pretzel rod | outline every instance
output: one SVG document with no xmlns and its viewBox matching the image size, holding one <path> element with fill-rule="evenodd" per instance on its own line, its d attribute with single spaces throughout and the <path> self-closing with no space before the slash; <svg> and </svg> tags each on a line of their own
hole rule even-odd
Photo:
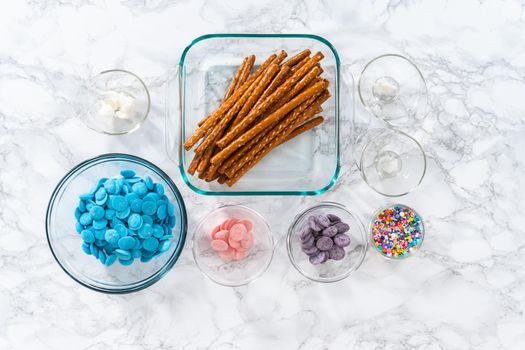
<svg viewBox="0 0 525 350">
<path fill-rule="evenodd" d="M 227 177 L 223 175 L 218 178 L 218 182 L 219 184 L 223 184 L 226 183 L 227 179 Z"/>
<path fill-rule="evenodd" d="M 245 57 L 236 72 L 224 96 L 223 101 L 230 97 L 233 92 L 235 91 L 235 87 L 237 83 L 239 80 L 240 74 L 243 68 L 247 63 L 249 57 Z M 199 121 L 197 125 L 200 127 L 211 115 L 211 114 L 204 118 Z"/>
<path fill-rule="evenodd" d="M 287 56 L 288 55 L 286 51 L 282 50 L 281 50 L 279 54 L 273 62 L 279 65 Z"/>
<path fill-rule="evenodd" d="M 225 100 L 232 95 L 235 90 L 240 77 L 243 70 L 246 65 L 247 65 L 248 61 L 248 57 L 245 57 L 242 63 L 237 70 L 224 96 L 223 100 Z"/>
<path fill-rule="evenodd" d="M 262 78 L 260 75 L 253 83 L 236 102 L 227 112 L 225 116 L 219 120 L 219 122 L 213 127 L 211 132 L 207 135 L 204 141 L 199 145 L 195 151 L 195 153 L 203 153 L 214 141 L 219 133 L 225 128 L 235 115 L 242 107 L 250 95 L 253 90 L 257 85 Z"/>
<path fill-rule="evenodd" d="M 195 171 L 196 171 L 201 159 L 201 155 L 195 154 L 189 167 L 188 168 L 187 172 L 192 175 L 194 175 Z"/>
<path fill-rule="evenodd" d="M 247 60 L 247 62 L 240 74 L 239 78 L 234 88 L 234 91 L 238 89 L 247 79 L 251 70 L 253 67 L 255 60 L 255 55 L 250 55 Z"/>
<path fill-rule="evenodd" d="M 285 62 L 284 61 L 283 66 L 287 66 L 291 68 L 292 67 L 307 57 L 311 54 L 311 51 L 309 49 L 305 49 L 289 59 Z"/>
<path fill-rule="evenodd" d="M 299 119 L 306 120 L 319 113 L 322 111 L 321 104 L 329 97 L 329 93 L 325 90 L 315 101 L 309 104 L 304 103 L 301 107 L 297 109 L 284 119 L 273 129 L 254 147 L 249 151 L 247 155 L 237 162 L 224 173 L 230 178 L 234 177 L 235 173 L 241 169 L 243 165 L 247 163 L 252 159 L 274 139 L 285 133 L 289 126 L 294 124 Z"/>
<path fill-rule="evenodd" d="M 240 123 L 235 126 L 223 137 L 216 143 L 220 148 L 224 148 L 231 142 L 245 131 L 255 119 L 267 110 L 272 105 L 281 99 L 303 76 L 307 74 L 309 70 L 323 58 L 322 54 L 318 52 L 299 70 L 297 71 L 280 86 L 274 93 L 267 97 L 265 101 L 259 104 L 253 109 L 250 112 Z"/>
<path fill-rule="evenodd" d="M 313 96 L 317 96 L 322 93 L 322 91 L 326 89 L 328 85 L 328 81 L 322 81 L 303 91 L 287 103 L 253 127 L 248 131 L 237 138 L 212 158 L 211 162 L 214 164 L 220 164 L 235 151 L 269 126 L 283 118 L 285 115 L 299 105 Z M 247 117 L 242 121 L 245 121 Z"/>
<path fill-rule="evenodd" d="M 215 175 L 210 177 L 208 176 L 206 176 L 205 181 L 210 182 L 217 180 L 222 175 L 218 173 L 215 173 Z"/>
<path fill-rule="evenodd" d="M 279 87 L 287 77 L 291 69 L 287 66 L 283 66 L 270 84 L 266 89 L 257 102 L 257 105 L 263 101 Z"/>
<path fill-rule="evenodd" d="M 279 65 L 272 63 L 265 72 L 262 76 L 261 80 L 258 84 L 255 89 L 253 89 L 247 101 L 246 101 L 234 120 L 231 126 L 234 126 L 242 120 L 249 112 L 253 106 L 258 100 L 279 70 Z"/>
<path fill-rule="evenodd" d="M 319 116 L 312 119 L 311 119 L 297 127 L 291 132 L 288 134 L 281 144 L 287 142 L 305 132 L 319 125 L 324 122 L 324 118 L 321 116 Z"/>
<path fill-rule="evenodd" d="M 291 71 L 294 72 L 302 68 L 302 65 L 303 67 L 305 63 L 306 64 L 309 58 L 308 56 L 296 64 L 292 67 L 291 66 Z"/>
<path fill-rule="evenodd" d="M 251 160 L 242 167 L 236 174 L 229 178 L 226 182 L 230 187 L 236 182 L 247 172 L 274 148 L 278 146 L 283 143 L 289 133 L 296 129 L 301 123 L 310 118 L 311 117 L 304 114 L 299 117 L 291 124 L 287 127 L 286 131 L 280 134 L 276 137 L 262 150 Z M 330 95 L 328 93 L 327 99 Z"/>
<path fill-rule="evenodd" d="M 200 158 L 200 160 L 197 169 L 200 175 L 204 176 L 209 165 L 211 157 L 212 157 L 214 148 L 215 146 L 212 145 L 205 149 L 205 151 L 199 154 Z"/>
<path fill-rule="evenodd" d="M 237 151 L 223 163 L 219 169 L 219 172 L 223 173 L 227 173 L 227 169 L 231 168 L 233 164 L 239 162 L 237 161 L 255 147 L 265 138 L 272 132 L 273 124 L 265 130 L 250 141 Z M 311 97 L 311 98 L 307 100 L 290 112 L 290 115 L 301 113 L 311 104 L 315 101 L 315 97 Z"/>
<path fill-rule="evenodd" d="M 208 129 L 217 122 L 221 115 L 228 111 L 235 103 L 246 91 L 251 85 L 277 57 L 274 53 L 238 88 L 238 89 L 215 110 L 195 132 L 184 144 L 184 148 L 187 150 L 191 149 L 205 134 Z"/>
</svg>

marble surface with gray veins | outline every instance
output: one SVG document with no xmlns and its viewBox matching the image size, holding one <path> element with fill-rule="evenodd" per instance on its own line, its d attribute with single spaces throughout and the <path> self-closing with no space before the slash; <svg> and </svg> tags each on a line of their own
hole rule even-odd
<svg viewBox="0 0 525 350">
<path fill-rule="evenodd" d="M 96 1 L 7 1 L 0 3 L 0 305 L 0 349 L 375 349 L 468 349 L 485 350 L 525 348 L 525 155 L 525 7 L 520 1 L 323 1 L 170 1 L 164 0 Z M 165 81 L 185 46 L 200 34 L 221 32 L 250 33 L 314 33 L 329 39 L 356 77 L 366 62 L 381 53 L 399 53 L 414 59 L 427 80 L 430 94 L 430 114 L 407 131 L 420 140 L 428 155 L 428 173 L 419 189 L 398 200 L 419 210 L 429 231 L 420 254 L 403 262 L 386 261 L 371 250 L 359 270 L 340 283 L 322 284 L 304 279 L 289 263 L 284 242 L 288 225 L 299 210 L 324 199 L 344 203 L 368 223 L 372 211 L 390 201 L 368 188 L 346 154 L 338 183 L 326 194 L 314 197 L 205 197 L 192 192 L 182 181 L 178 168 L 166 157 L 163 137 Z M 45 210 L 52 190 L 64 173 L 82 160 L 108 151 L 133 153 L 155 162 L 173 178 L 186 200 L 190 229 L 210 210 L 221 204 L 244 204 L 261 212 L 271 222 L 276 242 L 275 257 L 266 274 L 256 282 L 238 289 L 215 285 L 198 270 L 193 259 L 189 243 L 176 265 L 160 282 L 141 292 L 120 296 L 105 295 L 83 288 L 63 273 L 51 255 L 45 238 Z M 131 136 L 107 137 L 88 130 L 77 117 L 79 105 L 74 88 L 95 72 L 112 67 L 128 69 L 143 77 L 152 94 L 152 110 L 144 126 Z M 356 104 L 356 118 L 365 125 L 372 124 L 362 106 Z"/>
</svg>

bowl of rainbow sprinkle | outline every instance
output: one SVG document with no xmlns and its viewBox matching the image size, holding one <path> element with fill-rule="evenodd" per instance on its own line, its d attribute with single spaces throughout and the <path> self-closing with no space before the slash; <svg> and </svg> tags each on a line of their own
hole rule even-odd
<svg viewBox="0 0 525 350">
<path fill-rule="evenodd" d="M 421 217 L 414 209 L 402 204 L 391 204 L 376 211 L 372 218 L 369 229 L 372 247 L 382 256 L 388 259 L 399 260 L 407 258 L 411 256 L 421 248 L 425 235 L 425 230 L 423 221 Z"/>
</svg>

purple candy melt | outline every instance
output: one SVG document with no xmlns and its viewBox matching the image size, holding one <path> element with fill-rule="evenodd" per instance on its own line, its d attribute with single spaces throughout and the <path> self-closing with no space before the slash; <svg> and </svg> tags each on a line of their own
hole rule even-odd
<svg viewBox="0 0 525 350">
<path fill-rule="evenodd" d="M 331 248 L 332 248 L 334 242 L 333 241 L 331 238 L 325 236 L 321 236 L 317 241 L 316 243 L 316 247 L 321 250 L 325 251 L 330 249 Z"/>
<path fill-rule="evenodd" d="M 317 254 L 312 256 L 310 256 L 309 260 L 311 264 L 318 265 L 323 263 L 328 259 L 328 255 L 327 252 L 322 251 Z"/>
<path fill-rule="evenodd" d="M 343 248 L 339 246 L 335 245 L 328 251 L 329 255 L 329 258 L 335 260 L 342 260 L 345 256 L 345 252 Z"/>
<path fill-rule="evenodd" d="M 341 220 L 337 215 L 331 214 L 327 214 L 328 219 L 333 223 L 337 223 L 342 221 Z"/>
<path fill-rule="evenodd" d="M 349 245 L 351 240 L 349 236 L 343 233 L 339 233 L 333 238 L 334 244 L 340 247 L 345 247 Z"/>
<path fill-rule="evenodd" d="M 331 223 L 330 220 L 324 215 L 320 214 L 316 216 L 315 215 L 314 219 L 318 225 L 323 227 L 324 228 L 329 227 Z"/>
<path fill-rule="evenodd" d="M 322 232 L 322 233 L 324 236 L 331 237 L 335 236 L 338 232 L 337 228 L 333 226 L 332 226 L 325 228 Z"/>
<path fill-rule="evenodd" d="M 341 222 L 334 224 L 334 227 L 336 227 L 338 231 L 338 233 L 343 233 L 348 231 L 349 229 L 349 225 L 345 223 Z"/>
</svg>

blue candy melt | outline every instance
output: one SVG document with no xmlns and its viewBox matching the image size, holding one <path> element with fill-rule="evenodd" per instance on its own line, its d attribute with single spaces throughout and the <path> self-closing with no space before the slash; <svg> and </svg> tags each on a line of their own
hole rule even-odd
<svg viewBox="0 0 525 350">
<path fill-rule="evenodd" d="M 129 207 L 128 206 L 125 210 L 116 212 L 116 217 L 123 220 L 127 218 L 131 213 L 131 208 Z"/>
<path fill-rule="evenodd" d="M 115 252 L 117 256 L 120 259 L 131 259 L 131 253 L 127 250 L 120 249 L 116 249 Z"/>
<path fill-rule="evenodd" d="M 128 207 L 128 202 L 124 196 L 116 195 L 118 196 L 114 196 L 112 202 L 113 206 L 116 211 L 123 211 L 127 209 Z"/>
<path fill-rule="evenodd" d="M 115 247 L 118 246 L 118 242 L 121 236 L 118 234 L 116 230 L 112 229 L 108 229 L 105 234 L 105 240 L 110 244 Z"/>
<path fill-rule="evenodd" d="M 108 220 L 112 220 L 116 215 L 116 211 L 113 209 L 107 209 L 105 212 L 105 218 Z"/>
<path fill-rule="evenodd" d="M 119 259 L 119 263 L 124 266 L 127 266 L 132 264 L 133 263 L 133 259 L 131 258 L 126 260 L 124 259 Z"/>
<path fill-rule="evenodd" d="M 89 245 L 85 243 L 82 244 L 82 249 L 87 255 L 91 255 L 90 245 Z"/>
<path fill-rule="evenodd" d="M 151 200 L 144 200 L 142 203 L 142 212 L 147 215 L 151 215 L 155 214 L 157 208 L 156 206 L 156 202 Z"/>
<path fill-rule="evenodd" d="M 84 241 L 85 242 L 89 244 L 95 242 L 95 237 L 92 231 L 88 230 L 83 230 L 81 233 L 82 238 Z"/>
<path fill-rule="evenodd" d="M 100 229 L 104 229 L 107 225 L 108 224 L 108 220 L 104 218 L 103 218 L 99 220 L 93 220 L 93 228 L 98 230 Z"/>
<path fill-rule="evenodd" d="M 142 197 L 147 193 L 148 189 L 144 183 L 142 182 L 138 182 L 134 184 L 133 184 L 132 188 L 133 192 L 137 194 L 140 197 Z"/>
<path fill-rule="evenodd" d="M 167 216 L 167 207 L 164 205 L 162 205 L 157 208 L 157 216 L 160 220 L 164 220 Z"/>
<path fill-rule="evenodd" d="M 134 238 L 129 236 L 126 236 L 119 239 L 118 244 L 119 248 L 123 250 L 128 250 L 132 249 L 135 245 L 135 240 Z"/>
<path fill-rule="evenodd" d="M 120 237 L 123 237 L 128 235 L 128 230 L 124 224 L 118 224 L 114 226 L 114 230 L 117 232 Z"/>
<path fill-rule="evenodd" d="M 99 220 L 105 217 L 105 212 L 103 208 L 101 206 L 95 205 L 90 208 L 89 213 L 93 219 L 94 220 Z"/>
<path fill-rule="evenodd" d="M 151 237 L 153 233 L 153 230 L 151 225 L 147 223 L 144 223 L 140 229 L 139 228 L 138 235 L 139 237 L 145 239 Z M 144 245 L 144 242 L 143 243 Z"/>
<path fill-rule="evenodd" d="M 129 215 L 128 222 L 129 228 L 134 229 L 132 230 L 137 230 L 142 227 L 143 222 L 142 217 L 138 214 L 134 214 L 136 213 Z"/>
<path fill-rule="evenodd" d="M 125 178 L 130 178 L 134 177 L 136 173 L 135 172 L 135 171 L 127 169 L 123 170 L 121 170 L 120 174 Z"/>
<path fill-rule="evenodd" d="M 146 176 L 144 182 L 145 180 L 145 184 L 148 190 L 153 190 L 154 188 L 154 183 L 151 178 L 150 176 Z"/>
<path fill-rule="evenodd" d="M 156 250 L 159 245 L 159 241 L 156 238 L 152 237 L 148 237 L 150 238 L 146 238 L 143 242 L 143 249 L 153 252 Z"/>
<path fill-rule="evenodd" d="M 164 194 L 164 188 L 162 184 L 157 183 L 156 185 L 155 183 L 155 190 L 157 194 L 162 195 Z"/>
<path fill-rule="evenodd" d="M 164 240 L 160 243 L 158 248 L 160 252 L 164 252 L 168 250 L 169 250 L 170 246 L 171 246 L 171 242 L 168 240 Z"/>
<path fill-rule="evenodd" d="M 110 266 L 116 261 L 117 257 L 116 255 L 112 254 L 110 255 L 108 255 L 105 262 L 105 265 L 109 267 Z"/>
<path fill-rule="evenodd" d="M 103 186 L 107 193 L 111 194 L 115 194 L 118 192 L 117 189 L 117 185 L 115 180 L 113 179 L 109 179 L 105 181 Z"/>
<path fill-rule="evenodd" d="M 133 199 L 131 203 L 131 210 L 135 213 L 140 213 L 142 210 L 142 200 L 140 199 Z"/>
<path fill-rule="evenodd" d="M 79 218 L 79 220 L 77 221 L 81 222 L 79 223 L 85 226 L 89 225 L 94 221 L 89 213 L 83 213 Z"/>
</svg>

